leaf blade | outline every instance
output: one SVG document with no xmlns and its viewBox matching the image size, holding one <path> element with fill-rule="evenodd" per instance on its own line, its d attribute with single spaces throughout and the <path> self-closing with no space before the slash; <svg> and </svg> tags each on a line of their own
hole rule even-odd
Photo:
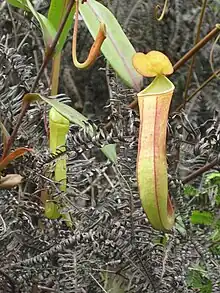
<svg viewBox="0 0 220 293">
<path fill-rule="evenodd" d="M 15 7 L 20 8 L 24 10 L 29 11 L 29 9 L 25 3 L 23 2 L 25 1 L 19 0 L 7 0 L 7 2 L 11 5 Z"/>
<path fill-rule="evenodd" d="M 116 163 L 117 161 L 116 145 L 117 144 L 108 144 L 104 146 L 101 149 L 102 151 L 105 155 L 111 162 Z"/>
<path fill-rule="evenodd" d="M 135 53 L 135 50 L 125 34 L 122 29 L 120 25 L 112 13 L 105 6 L 98 2 L 94 0 L 90 0 L 85 3 L 80 5 L 80 12 L 90 32 L 94 39 L 97 34 L 99 29 L 100 22 L 104 23 L 106 27 L 106 31 L 107 37 L 102 46 L 101 49 L 102 52 L 113 68 L 122 79 L 128 86 L 133 88 L 139 91 L 141 87 L 143 79 L 141 75 L 137 73 L 132 64 L 132 57 Z"/>
<path fill-rule="evenodd" d="M 26 5 L 29 9 L 33 15 L 37 20 L 39 23 L 40 24 L 44 39 L 44 40 L 46 46 L 50 46 L 56 34 L 56 30 L 55 29 L 48 19 L 43 15 L 36 11 L 34 7 L 30 1 L 31 0 L 24 0 L 26 1 Z"/>
<path fill-rule="evenodd" d="M 48 19 L 52 24 L 57 31 L 63 18 L 69 2 L 69 0 L 62 0 L 64 1 L 56 0 L 52 0 L 50 6 L 48 14 Z M 61 52 L 65 43 L 67 37 L 70 29 L 72 25 L 73 21 L 73 17 L 75 12 L 75 3 L 69 15 L 65 25 L 62 31 L 61 35 L 59 39 L 59 42 L 56 47 L 56 53 Z"/>
<path fill-rule="evenodd" d="M 205 211 L 194 210 L 192 213 L 191 217 L 190 218 L 192 224 L 196 224 L 211 225 L 213 222 L 214 221 L 213 214 L 209 212 Z"/>
</svg>

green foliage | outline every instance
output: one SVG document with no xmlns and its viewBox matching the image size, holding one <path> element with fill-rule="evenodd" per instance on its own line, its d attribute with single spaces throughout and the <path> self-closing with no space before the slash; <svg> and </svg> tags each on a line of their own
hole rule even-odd
<svg viewBox="0 0 220 293">
<path fill-rule="evenodd" d="M 212 173 L 207 175 L 202 189 L 198 190 L 191 185 L 185 186 L 184 191 L 185 195 L 188 196 L 191 202 L 195 197 L 200 203 L 202 207 L 204 204 L 204 199 L 206 199 L 205 205 L 207 208 L 211 205 L 216 207 L 219 203 L 219 195 L 220 177 L 220 173 Z M 213 231 L 211 237 L 209 237 L 210 245 L 210 251 L 216 255 L 220 255 L 220 221 L 215 213 L 213 212 L 202 210 L 194 210 L 191 215 L 190 220 L 193 225 L 201 225 L 210 226 L 210 229 Z M 190 268 L 187 280 L 189 287 L 204 293 L 212 293 L 212 285 L 207 273 L 200 265 Z M 214 194 L 214 197 L 211 197 L 210 194 Z"/>
<path fill-rule="evenodd" d="M 198 190 L 194 187 L 190 185 L 186 185 L 184 188 L 184 192 L 185 196 L 189 197 L 190 202 L 199 202 L 200 206 L 204 206 L 203 207 L 207 205 L 218 206 L 220 205 L 220 178 L 219 173 L 213 172 L 213 173 L 206 175 L 206 178 L 202 187 Z"/>
<path fill-rule="evenodd" d="M 190 219 L 192 224 L 198 224 L 211 225 L 213 222 L 214 218 L 212 214 L 213 213 L 208 212 L 195 210 L 196 211 L 193 211 Z"/>
<path fill-rule="evenodd" d="M 206 183 L 207 187 L 211 189 L 215 189 L 215 204 L 218 206 L 220 206 L 220 174 L 215 172 L 214 173 L 208 174 L 206 178 Z"/>
<path fill-rule="evenodd" d="M 105 155 L 111 162 L 116 163 L 117 161 L 116 145 L 117 144 L 108 144 L 104 146 L 101 149 L 102 151 Z"/>
<path fill-rule="evenodd" d="M 216 184 L 220 186 L 220 173 L 214 173 L 216 172 L 209 174 L 208 174 L 206 178 L 206 181 L 209 185 L 209 183 L 214 184 Z"/>
<path fill-rule="evenodd" d="M 46 47 L 50 46 L 55 37 L 56 33 L 59 28 L 60 23 L 65 13 L 68 1 L 52 0 L 50 6 L 48 14 L 48 18 L 36 11 L 30 0 L 7 0 L 8 3 L 18 8 L 31 12 L 36 19 L 39 23 L 43 34 L 44 42 Z M 68 18 L 60 37 L 56 47 L 56 53 L 61 52 L 73 22 L 73 18 L 75 11 L 75 5 L 74 5 Z"/>
<path fill-rule="evenodd" d="M 62 215 L 59 213 L 59 209 L 57 204 L 51 201 L 46 201 L 45 204 L 45 216 L 50 219 L 56 219 L 60 217 Z"/>
<path fill-rule="evenodd" d="M 211 293 L 212 291 L 212 286 L 211 281 L 210 281 L 206 272 L 203 268 L 199 266 L 194 266 L 196 267 L 191 268 L 187 278 L 187 282 L 190 288 L 192 288 L 195 290 L 200 290 L 197 292 L 206 293 Z"/>
<path fill-rule="evenodd" d="M 166 246 L 166 245 L 169 240 L 169 234 L 164 233 L 166 234 L 159 236 L 161 237 L 156 237 L 154 241 L 155 244 L 163 246 L 163 247 Z"/>
<path fill-rule="evenodd" d="M 213 242 L 219 242 L 220 244 L 220 230 L 218 227 L 213 233 L 211 238 Z"/>
<path fill-rule="evenodd" d="M 24 10 L 29 11 L 29 9 L 24 0 L 7 0 L 7 2 L 15 7 L 20 8 Z"/>
<path fill-rule="evenodd" d="M 198 190 L 191 185 L 185 185 L 184 188 L 184 194 L 189 196 L 192 197 L 197 195 L 198 191 Z"/>
</svg>

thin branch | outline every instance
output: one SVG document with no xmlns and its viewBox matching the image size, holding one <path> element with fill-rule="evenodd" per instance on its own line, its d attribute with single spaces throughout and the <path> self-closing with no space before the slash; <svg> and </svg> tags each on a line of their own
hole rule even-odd
<svg viewBox="0 0 220 293">
<path fill-rule="evenodd" d="M 193 173 L 189 175 L 182 180 L 182 183 L 185 184 L 193 180 L 204 173 L 208 171 L 218 164 L 219 163 L 219 159 L 218 157 L 215 159 L 210 163 L 204 166 L 197 170 Z"/>
<path fill-rule="evenodd" d="M 90 272 L 89 274 L 91 277 L 101 289 L 102 289 L 104 293 L 108 293 L 105 289 L 95 278 Z"/>
<path fill-rule="evenodd" d="M 46 52 L 44 60 L 33 84 L 30 92 L 34 92 L 44 70 L 48 64 L 48 63 L 53 55 L 54 52 L 59 39 L 65 25 L 73 6 L 75 2 L 75 0 L 70 0 L 68 4 L 66 12 L 60 26 L 58 31 L 51 45 Z M 3 158 L 5 158 L 10 150 L 13 143 L 16 137 L 18 130 L 25 115 L 29 107 L 30 103 L 26 101 L 22 106 L 22 109 L 15 127 L 8 141 L 8 143 L 3 154 Z"/>
<path fill-rule="evenodd" d="M 184 100 L 184 108 L 187 101 L 188 90 L 191 82 L 193 69 L 195 62 L 196 56 L 195 54 L 192 58 L 190 66 L 188 72 L 186 82 L 184 96 L 183 102 Z M 200 36 L 201 29 L 204 16 L 207 4 L 207 0 L 204 0 L 201 11 L 199 22 L 198 26 L 197 31 L 195 42 L 195 46 L 198 43 Z"/>
<path fill-rule="evenodd" d="M 58 31 L 50 47 L 49 47 L 44 59 L 43 63 L 32 86 L 31 92 L 34 92 L 35 89 L 45 68 L 50 60 L 54 52 L 59 39 L 65 25 L 70 13 L 75 2 L 75 0 L 70 0 L 68 4 L 66 12 L 60 26 Z"/>
<path fill-rule="evenodd" d="M 175 71 L 177 70 L 183 65 L 196 53 L 203 47 L 214 37 L 219 33 L 220 29 L 217 25 L 216 27 L 211 30 L 213 31 L 211 31 L 202 39 L 188 52 L 174 65 L 174 69 Z"/>
</svg>

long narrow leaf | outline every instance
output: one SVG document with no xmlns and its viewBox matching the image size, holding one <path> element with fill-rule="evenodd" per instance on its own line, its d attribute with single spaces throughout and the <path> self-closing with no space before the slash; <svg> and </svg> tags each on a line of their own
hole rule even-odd
<svg viewBox="0 0 220 293">
<path fill-rule="evenodd" d="M 30 10 L 35 18 L 36 18 L 39 23 L 40 24 L 44 39 L 45 45 L 50 46 L 56 34 L 56 31 L 51 22 L 43 15 L 37 12 L 34 7 L 30 1 L 31 0 L 24 0 L 26 1 L 26 5 Z"/>
<path fill-rule="evenodd" d="M 64 1 L 58 0 L 52 0 L 50 4 L 50 6 L 48 14 L 48 19 L 57 31 L 58 30 L 61 22 L 65 14 L 69 1 L 70 0 L 62 0 Z M 59 41 L 59 43 L 56 48 L 56 53 L 62 51 L 64 45 L 70 29 L 72 25 L 73 21 L 73 17 L 75 12 L 75 5 L 74 5 L 69 16 L 61 34 Z"/>
<path fill-rule="evenodd" d="M 67 134 L 69 130 L 69 120 L 65 118 L 61 115 L 53 108 L 50 109 L 49 116 L 50 138 L 50 151 L 54 154 L 57 150 L 58 147 L 60 151 L 65 149 L 66 140 Z M 57 160 L 55 168 L 55 174 L 54 179 L 62 184 L 60 187 L 61 190 L 66 191 L 66 159 L 65 157 L 58 160 Z"/>
<path fill-rule="evenodd" d="M 3 153 L 10 137 L 10 135 L 2 122 L 0 120 L 0 128 L 2 133 L 3 149 Z"/>
<path fill-rule="evenodd" d="M 106 35 L 107 37 L 101 48 L 102 52 L 113 68 L 126 84 L 130 87 L 136 89 L 138 92 L 141 88 L 143 77 L 138 73 L 137 73 L 132 64 L 132 58 L 135 53 L 135 50 L 125 34 L 122 29 L 120 25 L 112 13 L 105 6 L 94 0 L 88 0 L 84 4 L 80 4 L 80 12 L 91 34 L 95 38 L 99 30 L 100 22 L 105 24 L 106 28 Z"/>
</svg>

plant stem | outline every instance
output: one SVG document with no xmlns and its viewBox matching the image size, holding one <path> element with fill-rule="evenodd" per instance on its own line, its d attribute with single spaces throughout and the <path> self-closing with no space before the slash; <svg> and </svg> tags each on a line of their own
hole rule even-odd
<svg viewBox="0 0 220 293">
<path fill-rule="evenodd" d="M 216 159 L 215 159 L 210 163 L 204 166 L 197 170 L 193 173 L 189 175 L 182 180 L 182 183 L 185 184 L 191 181 L 201 175 L 207 171 L 211 169 L 216 165 L 218 164 L 219 160 L 218 156 Z"/>
<path fill-rule="evenodd" d="M 41 76 L 44 70 L 51 58 L 55 50 L 55 48 L 62 32 L 68 18 L 73 6 L 75 2 L 75 0 L 70 0 L 68 4 L 66 12 L 63 18 L 58 31 L 51 45 L 48 49 L 47 54 L 46 52 L 45 57 L 42 65 L 32 86 L 31 92 L 32 91 L 33 93 Z"/>
<path fill-rule="evenodd" d="M 29 102 L 24 102 L 22 106 L 21 111 L 16 124 L 11 135 L 8 140 L 7 144 L 5 148 L 1 159 L 3 160 L 8 154 L 14 141 L 15 141 L 16 135 L 21 124 L 22 120 L 25 115 L 26 112 L 29 107 Z"/>
<path fill-rule="evenodd" d="M 69 128 L 69 121 L 66 119 L 53 108 L 51 108 L 49 114 L 49 121 L 50 133 L 49 146 L 52 153 L 56 152 L 58 147 L 66 144 L 66 136 L 68 132 Z M 61 56 L 61 51 L 53 58 L 51 78 L 51 95 L 57 95 L 58 91 L 59 83 L 60 70 Z M 66 158 L 58 159 L 55 166 L 54 176 L 55 180 L 62 183 L 59 190 L 66 191 Z M 64 148 L 61 149 L 64 150 Z"/>
<path fill-rule="evenodd" d="M 60 67 L 61 57 L 61 52 L 59 52 L 53 59 L 52 69 L 51 80 L 51 95 L 57 95 L 58 91 L 59 83 Z"/>
<path fill-rule="evenodd" d="M 34 92 L 43 72 L 51 58 L 55 50 L 58 41 L 65 25 L 69 15 L 75 2 L 75 0 L 69 0 L 69 1 L 66 12 L 60 26 L 54 39 L 45 56 L 44 60 L 33 84 L 30 92 Z M 18 119 L 14 129 L 9 139 L 6 147 L 2 157 L 3 159 L 7 155 L 11 148 L 12 144 L 13 144 L 22 121 L 29 107 L 30 103 L 30 102 L 25 101 L 27 102 L 23 103 L 21 112 Z"/>
<path fill-rule="evenodd" d="M 216 25 L 216 27 L 211 30 L 213 31 L 211 31 L 202 39 L 188 52 L 174 65 L 174 71 L 176 71 L 182 66 L 196 53 L 204 46 L 206 45 L 208 41 L 209 41 L 218 34 L 220 30 L 220 26 Z M 128 105 L 128 107 L 132 109 L 136 107 L 137 105 L 137 100 L 136 98 L 133 102 Z"/>
<path fill-rule="evenodd" d="M 194 57 L 193 55 L 190 66 L 188 72 L 186 82 L 184 96 L 183 101 L 184 101 L 183 105 L 184 103 L 183 107 L 185 107 L 187 97 L 188 93 L 188 91 L 192 77 L 193 67 L 194 67 L 196 55 L 194 53 Z M 204 0 L 202 7 L 202 8 L 201 12 L 198 26 L 197 31 L 195 42 L 195 46 L 198 42 L 200 37 L 200 33 L 203 20 L 206 8 L 207 2 L 207 0 Z"/>
</svg>

